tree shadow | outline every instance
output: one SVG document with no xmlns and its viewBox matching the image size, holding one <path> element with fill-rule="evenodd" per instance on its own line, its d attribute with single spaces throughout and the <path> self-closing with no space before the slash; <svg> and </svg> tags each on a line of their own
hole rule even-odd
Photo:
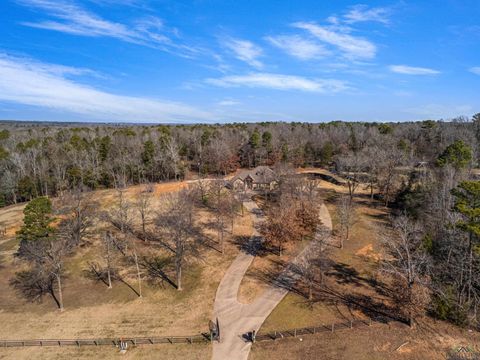
<svg viewBox="0 0 480 360">
<path fill-rule="evenodd" d="M 325 274 L 328 276 L 335 279 L 336 283 L 340 285 L 352 285 L 358 288 L 362 287 L 375 290 L 377 294 L 383 296 L 387 297 L 391 297 L 391 290 L 386 284 L 379 281 L 376 278 L 363 276 L 354 268 L 347 264 L 339 262 L 335 263 L 331 262 L 333 263 L 330 270 Z"/>
<path fill-rule="evenodd" d="M 142 260 L 142 267 L 147 270 L 147 275 L 151 283 L 157 283 L 157 279 L 161 279 L 160 285 L 165 288 L 165 282 L 171 286 L 176 289 L 178 285 L 169 277 L 167 273 L 170 269 L 172 265 L 172 259 L 167 257 L 167 258 L 154 257 L 150 258 L 144 257 Z"/>
<path fill-rule="evenodd" d="M 369 318 L 382 322 L 397 321 L 407 324 L 409 322 L 400 315 L 398 308 L 389 304 L 389 299 L 392 295 L 390 289 L 384 284 L 376 280 L 363 277 L 353 268 L 343 263 L 330 263 L 330 269 L 326 271 L 323 281 L 314 280 L 313 283 L 312 299 L 308 299 L 309 292 L 307 287 L 301 279 L 302 274 L 300 268 L 294 264 L 290 264 L 280 259 L 275 260 L 275 268 L 258 271 L 252 275 L 257 279 L 277 288 L 282 288 L 302 297 L 310 304 L 319 303 L 323 303 L 330 306 L 334 306 L 341 315 L 342 313 L 337 306 L 343 303 L 349 310 L 351 314 L 354 309 Z M 375 290 L 375 294 L 365 294 L 352 291 L 350 287 L 346 288 L 345 285 L 352 285 L 356 288 L 362 287 Z"/>
<path fill-rule="evenodd" d="M 100 267 L 99 264 L 95 263 L 89 263 L 89 268 L 84 270 L 83 271 L 84 276 L 88 279 L 96 281 L 100 281 L 103 282 L 106 286 L 110 285 L 108 283 L 108 275 L 107 270 Z M 113 274 L 114 270 L 112 268 L 111 273 L 111 279 L 113 279 Z"/>
<path fill-rule="evenodd" d="M 301 288 L 296 285 L 298 281 L 298 272 L 294 265 L 279 258 L 280 259 L 272 259 L 271 262 L 274 266 L 262 270 L 258 270 L 254 273 L 249 274 L 252 277 L 271 286 L 287 290 L 303 297 L 305 297 L 305 295 Z"/>
<path fill-rule="evenodd" d="M 55 293 L 55 287 L 56 281 L 54 276 L 34 269 L 30 270 L 26 270 L 16 273 L 14 278 L 10 280 L 10 285 L 14 287 L 27 301 L 41 303 L 45 295 L 50 295 L 54 301 L 58 308 L 60 308 L 60 302 Z"/>
<path fill-rule="evenodd" d="M 263 257 L 273 253 L 275 253 L 274 248 L 270 246 L 264 242 L 262 236 L 258 235 L 256 236 L 237 236 L 233 238 L 233 244 L 241 251 L 249 255 Z"/>
<path fill-rule="evenodd" d="M 140 297 L 140 293 L 131 285 L 125 280 L 121 277 L 117 277 L 116 279 L 120 282 L 122 283 L 130 289 L 139 297 Z"/>
<path fill-rule="evenodd" d="M 108 287 L 108 275 L 107 270 L 102 268 L 97 264 L 91 263 L 89 269 L 84 270 L 84 276 L 89 279 L 96 281 L 100 281 Z M 120 282 L 125 285 L 130 289 L 138 296 L 140 296 L 139 292 L 124 279 L 118 273 L 115 269 L 110 269 L 110 276 L 112 283 L 116 280 L 116 281 Z"/>
<path fill-rule="evenodd" d="M 328 276 L 335 278 L 337 283 L 342 285 L 347 284 L 355 286 L 360 287 L 365 285 L 364 280 L 360 275 L 356 269 L 344 263 L 334 263 L 331 269 L 327 273 Z"/>
</svg>

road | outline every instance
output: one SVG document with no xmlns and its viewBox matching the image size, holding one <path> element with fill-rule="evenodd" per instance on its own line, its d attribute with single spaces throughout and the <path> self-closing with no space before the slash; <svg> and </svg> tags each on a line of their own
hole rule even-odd
<svg viewBox="0 0 480 360">
<path fill-rule="evenodd" d="M 242 304 L 237 300 L 237 296 L 241 282 L 253 260 L 256 246 L 262 240 L 257 229 L 262 219 L 261 211 L 251 199 L 243 205 L 249 210 L 253 218 L 254 232 L 250 240 L 248 248 L 240 253 L 231 265 L 222 279 L 217 291 L 214 306 L 214 315 L 219 321 L 222 341 L 213 343 L 213 360 L 247 360 L 252 344 L 241 336 L 253 330 L 258 331 L 267 317 L 288 292 L 288 285 L 296 281 L 297 277 L 288 267 L 279 277 L 276 282 L 283 286 L 271 286 L 251 304 Z M 327 207 L 322 203 L 319 214 L 323 227 L 331 233 L 332 223 Z M 294 263 L 313 247 L 316 243 L 312 241 L 292 263 Z"/>
</svg>

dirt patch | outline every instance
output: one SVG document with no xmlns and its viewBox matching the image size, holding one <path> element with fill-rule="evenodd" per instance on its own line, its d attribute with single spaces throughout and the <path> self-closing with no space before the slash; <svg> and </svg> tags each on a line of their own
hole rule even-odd
<svg viewBox="0 0 480 360">
<path fill-rule="evenodd" d="M 363 256 L 371 259 L 375 261 L 379 261 L 381 258 L 380 254 L 376 253 L 373 248 L 373 244 L 369 244 L 364 247 L 363 247 L 354 254 L 358 256 Z"/>
</svg>

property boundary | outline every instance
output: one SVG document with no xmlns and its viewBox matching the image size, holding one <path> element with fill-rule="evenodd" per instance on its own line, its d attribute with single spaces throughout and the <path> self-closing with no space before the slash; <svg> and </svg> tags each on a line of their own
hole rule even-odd
<svg viewBox="0 0 480 360">
<path fill-rule="evenodd" d="M 391 322 L 393 320 L 382 317 L 377 317 L 375 318 L 371 318 L 366 320 L 358 319 L 351 320 L 347 322 L 340 322 L 328 324 L 323 324 L 319 326 L 306 327 L 302 328 L 297 328 L 286 330 L 279 330 L 266 333 L 257 333 L 252 340 L 255 342 L 262 341 L 273 341 L 291 337 L 296 337 L 306 335 L 310 335 L 327 332 L 333 332 L 341 330 L 368 327 L 375 324 Z"/>
<path fill-rule="evenodd" d="M 123 344 L 134 345 L 174 344 L 184 343 L 185 344 L 189 344 L 208 343 L 212 341 L 211 335 L 207 333 L 200 334 L 189 336 L 152 337 L 132 338 L 111 338 L 89 339 L 45 339 L 23 340 L 0 340 L 0 348 L 17 347 L 23 347 L 40 346 L 38 347 L 57 346 L 119 346 Z"/>
</svg>

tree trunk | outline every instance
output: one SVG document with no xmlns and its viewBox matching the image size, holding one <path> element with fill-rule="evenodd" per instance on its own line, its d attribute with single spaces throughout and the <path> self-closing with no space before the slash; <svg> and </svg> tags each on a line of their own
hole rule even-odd
<svg viewBox="0 0 480 360">
<path fill-rule="evenodd" d="M 58 288 L 58 292 L 59 298 L 58 297 L 59 303 L 59 309 L 62 313 L 64 310 L 63 299 L 62 286 L 60 274 L 56 274 Z"/>
<path fill-rule="evenodd" d="M 225 250 L 224 241 L 224 234 L 223 225 L 222 223 L 222 227 L 220 231 L 221 241 L 221 251 L 223 255 Z"/>
<path fill-rule="evenodd" d="M 470 302 L 471 298 L 472 277 L 473 259 L 473 255 L 472 236 L 473 236 L 471 232 L 469 235 L 469 247 L 468 245 L 469 251 L 469 266 L 468 270 L 469 274 L 468 279 L 468 302 Z"/>
<path fill-rule="evenodd" d="M 182 269 L 181 265 L 177 265 L 176 273 L 177 281 L 177 289 L 178 291 L 182 291 L 183 290 L 182 285 Z"/>
<path fill-rule="evenodd" d="M 410 329 L 415 329 L 415 322 L 413 314 L 410 312 L 409 311 L 409 316 L 408 321 Z"/>
<path fill-rule="evenodd" d="M 142 295 L 142 290 L 141 275 L 139 266 L 138 261 L 138 257 L 136 251 L 134 251 L 134 258 L 137 272 L 137 276 L 139 291 L 139 296 L 141 299 Z"/>
<path fill-rule="evenodd" d="M 146 241 L 147 241 L 146 234 L 145 220 L 145 216 L 142 212 L 142 226 L 143 240 Z"/>
<path fill-rule="evenodd" d="M 111 276 L 110 267 L 108 267 L 107 270 L 108 287 L 108 289 L 111 289 L 112 287 Z"/>
</svg>

